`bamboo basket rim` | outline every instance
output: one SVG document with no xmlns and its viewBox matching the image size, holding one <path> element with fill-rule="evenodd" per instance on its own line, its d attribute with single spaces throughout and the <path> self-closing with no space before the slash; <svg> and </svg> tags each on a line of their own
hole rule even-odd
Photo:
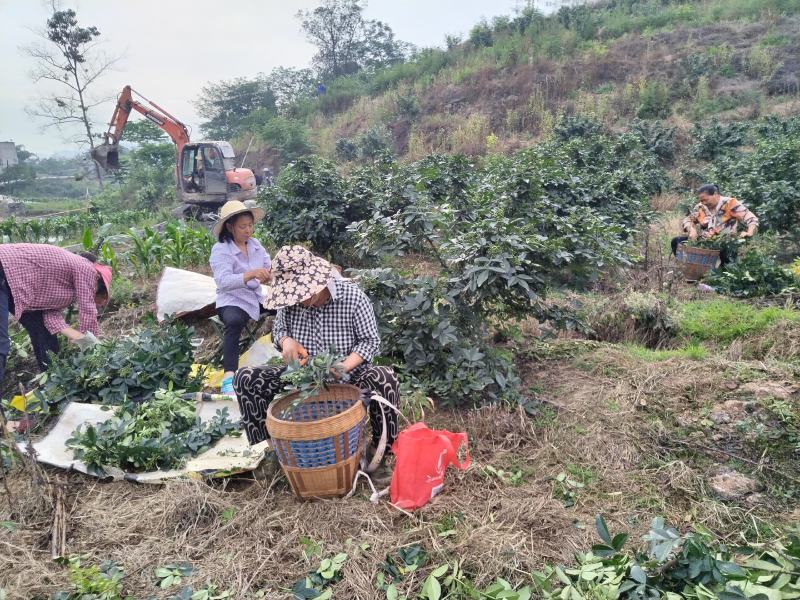
<svg viewBox="0 0 800 600">
<path fill-rule="evenodd" d="M 346 433 L 366 418 L 366 412 L 360 398 L 362 392 L 358 387 L 348 384 L 331 384 L 327 387 L 342 390 L 352 390 L 355 396 L 353 405 L 335 415 L 312 421 L 292 421 L 279 418 L 276 414 L 281 410 L 300 393 L 294 392 L 270 404 L 267 411 L 267 429 L 271 437 L 281 440 L 300 441 L 314 441 Z M 302 399 L 301 404 L 319 401 L 321 394 Z"/>
<path fill-rule="evenodd" d="M 688 246 L 683 243 L 678 245 L 678 249 L 682 249 L 685 254 L 699 254 L 703 255 L 710 256 L 714 255 L 719 256 L 721 250 L 717 249 L 701 248 L 698 247 Z"/>
</svg>

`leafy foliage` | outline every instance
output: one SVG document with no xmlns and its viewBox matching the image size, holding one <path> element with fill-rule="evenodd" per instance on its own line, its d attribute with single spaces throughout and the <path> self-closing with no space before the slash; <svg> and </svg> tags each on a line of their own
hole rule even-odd
<svg viewBox="0 0 800 600">
<path fill-rule="evenodd" d="M 282 171 L 275 184 L 267 188 L 260 196 L 260 200 L 266 211 L 265 226 L 278 245 L 310 242 L 312 251 L 321 254 L 329 253 L 335 244 L 345 241 L 347 224 L 364 216 L 352 208 L 344 196 L 344 183 L 331 162 L 315 157 L 305 157 L 290 165 Z"/>
<path fill-rule="evenodd" d="M 737 261 L 711 273 L 705 278 L 705 282 L 721 293 L 732 296 L 749 298 L 754 297 L 768 296 L 800 291 L 800 278 L 790 270 L 778 264 L 775 260 L 752 251 Z"/>
<path fill-rule="evenodd" d="M 308 138 L 308 130 L 304 123 L 298 120 L 281 116 L 273 116 L 264 121 L 253 124 L 253 129 L 259 138 L 266 142 L 277 151 L 281 164 L 287 164 L 311 153 L 312 146 Z"/>
<path fill-rule="evenodd" d="M 333 593 L 329 586 L 341 580 L 342 576 L 342 569 L 348 557 L 346 553 L 340 553 L 330 558 L 326 558 L 321 560 L 319 567 L 308 572 L 307 576 L 297 581 L 292 588 L 293 597 L 299 599 L 305 599 L 328 600 L 333 597 Z"/>
<path fill-rule="evenodd" d="M 719 598 L 725 600 L 743 600 L 749 597 L 791 597 L 798 585 L 797 574 L 800 563 L 800 540 L 793 536 L 784 544 L 777 542 L 770 547 L 747 547 L 733 549 L 715 540 L 707 530 L 700 528 L 694 533 L 682 535 L 658 517 L 653 520 L 650 532 L 643 538 L 648 544 L 647 553 L 629 552 L 622 550 L 628 536 L 624 534 L 611 535 L 603 518 L 599 515 L 596 520 L 597 531 L 602 543 L 594 546 L 590 553 L 576 555 L 577 565 L 572 568 L 546 566 L 544 571 L 533 574 L 541 597 L 548 599 L 581 597 L 635 599 Z"/>
<path fill-rule="evenodd" d="M 76 459 L 84 461 L 91 471 L 103 475 L 106 467 L 117 467 L 129 472 L 146 471 L 157 469 L 166 470 L 179 467 L 187 456 L 193 456 L 203 451 L 216 441 L 234 431 L 238 431 L 238 425 L 229 420 L 227 408 L 218 411 L 208 423 L 202 423 L 195 413 L 195 400 L 181 398 L 180 392 L 157 390 L 152 398 L 139 404 L 127 403 L 117 408 L 113 417 L 103 423 L 79 425 L 65 445 L 73 450 Z M 181 571 L 166 573 L 161 580 L 161 587 L 167 587 L 180 582 Z"/>
<path fill-rule="evenodd" d="M 155 575 L 158 580 L 158 586 L 163 589 L 171 587 L 175 585 L 179 585 L 184 577 L 187 577 L 192 574 L 194 568 L 190 565 L 185 563 L 177 565 L 175 564 L 158 567 L 155 571 Z"/>
<path fill-rule="evenodd" d="M 145 276 L 160 272 L 166 266 L 182 268 L 207 264 L 214 241 L 209 231 L 200 227 L 192 227 L 184 223 L 168 222 L 160 233 L 148 226 L 139 231 L 131 229 L 126 236 L 131 245 L 130 249 L 124 256 L 138 274 Z"/>
<path fill-rule="evenodd" d="M 570 116 L 564 115 L 559 121 L 554 130 L 554 135 L 558 138 L 565 141 L 577 137 L 581 138 L 585 137 L 589 137 L 603 133 L 604 129 L 603 125 L 591 118 L 582 115 Z"/>
<path fill-rule="evenodd" d="M 705 160 L 713 160 L 727 153 L 732 149 L 740 147 L 748 142 L 748 126 L 743 123 L 734 122 L 721 124 L 717 119 L 713 119 L 706 124 L 695 124 L 692 134 L 694 141 L 688 152 L 692 157 Z"/>
<path fill-rule="evenodd" d="M 659 157 L 662 161 L 670 161 L 674 158 L 675 152 L 674 136 L 677 128 L 666 126 L 658 121 L 651 121 L 635 119 L 630 126 L 630 131 L 637 136 L 639 142 L 643 148 Z"/>
<path fill-rule="evenodd" d="M 200 127 L 205 134 L 213 139 L 229 139 L 241 133 L 246 117 L 254 111 L 267 109 L 272 115 L 276 114 L 276 99 L 267 79 L 262 75 L 252 79 L 241 77 L 228 81 L 210 83 L 203 87 L 198 99 L 198 112 L 204 120 Z"/>
<path fill-rule="evenodd" d="M 411 46 L 395 39 L 394 34 L 389 26 L 379 21 L 364 19 L 364 4 L 355 0 L 324 0 L 320 6 L 310 11 L 299 11 L 298 17 L 309 41 L 317 47 L 318 51 L 313 60 L 319 71 L 325 77 L 331 78 L 355 73 L 361 70 L 373 71 L 401 61 Z"/>
<path fill-rule="evenodd" d="M 191 374 L 193 348 L 191 340 L 194 331 L 177 321 L 165 324 L 154 325 L 128 337 L 104 341 L 82 352 L 72 348 L 52 358 L 47 371 L 36 378 L 41 387 L 37 393 L 51 406 L 61 405 L 71 400 L 114 405 L 121 405 L 131 401 L 139 401 L 152 397 L 156 390 L 170 388 L 188 389 L 193 392 L 201 388 L 201 378 L 192 379 Z"/>
<path fill-rule="evenodd" d="M 328 353 L 319 354 L 307 359 L 306 364 L 295 361 L 289 363 L 286 369 L 281 375 L 281 381 L 286 384 L 284 389 L 286 393 L 299 392 L 297 398 L 283 410 L 282 418 L 287 418 L 295 407 L 301 404 L 303 400 L 317 394 L 322 390 L 327 389 L 330 383 L 346 382 L 349 378 L 341 363 L 342 357 L 336 353 L 336 349 L 332 347 Z"/>
<path fill-rule="evenodd" d="M 760 218 L 760 229 L 781 232 L 793 231 L 800 214 L 800 171 L 797 167 L 800 162 L 800 117 L 782 121 L 772 119 L 761 126 L 762 133 L 751 152 L 741 152 L 720 157 L 714 165 L 711 172 L 717 184 L 740 200 Z"/>
<path fill-rule="evenodd" d="M 495 156 L 480 168 L 465 157 L 432 156 L 411 165 L 401 165 L 384 156 L 342 178 L 329 161 L 305 157 L 283 171 L 276 186 L 262 194 L 267 214 L 266 227 L 278 244 L 310 242 L 314 252 L 340 256 L 354 253 L 369 268 L 358 275 L 376 304 L 386 355 L 401 360 L 408 375 L 423 381 L 433 393 L 454 403 L 515 397 L 516 379 L 509 354 L 490 346 L 489 317 L 535 314 L 548 318 L 541 301 L 549 285 L 564 283 L 581 284 L 592 280 L 605 267 L 629 263 L 633 257 L 630 241 L 636 226 L 648 220 L 647 198 L 666 184 L 655 155 L 643 148 L 635 134 L 609 135 L 594 131 L 587 136 L 551 141 L 509 157 Z M 407 275 L 380 268 L 387 259 L 416 253 L 431 267 L 425 275 Z"/>
<path fill-rule="evenodd" d="M 83 558 L 77 556 L 68 558 L 67 563 L 69 570 L 69 579 L 72 590 L 65 592 L 56 592 L 51 596 L 51 600 L 133 600 L 132 596 L 123 595 L 123 582 L 124 572 L 112 561 L 104 561 L 97 565 L 85 566 Z"/>
</svg>

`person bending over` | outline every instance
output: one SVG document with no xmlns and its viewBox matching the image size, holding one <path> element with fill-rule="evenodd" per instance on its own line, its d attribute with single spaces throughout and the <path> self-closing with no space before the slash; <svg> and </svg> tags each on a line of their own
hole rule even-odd
<svg viewBox="0 0 800 600">
<path fill-rule="evenodd" d="M 681 225 L 686 235 L 674 237 L 671 242 L 672 252 L 675 256 L 679 244 L 688 240 L 709 239 L 721 235 L 736 236 L 739 225 L 742 224 L 746 229 L 738 234 L 740 238 L 752 237 L 756 232 L 759 222 L 758 218 L 744 205 L 735 198 L 721 195 L 718 187 L 713 184 L 704 184 L 697 191 L 698 202 L 683 220 Z M 720 260 L 722 265 L 728 264 L 733 259 L 724 248 L 720 253 Z"/>
</svg>

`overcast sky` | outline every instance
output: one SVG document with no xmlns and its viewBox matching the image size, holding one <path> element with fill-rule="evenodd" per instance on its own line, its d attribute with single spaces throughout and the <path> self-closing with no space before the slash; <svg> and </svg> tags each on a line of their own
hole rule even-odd
<svg viewBox="0 0 800 600">
<path fill-rule="evenodd" d="M 129 85 L 197 130 L 198 120 L 193 102 L 206 82 L 265 73 L 277 66 L 302 67 L 309 64 L 315 49 L 306 41 L 295 16 L 298 10 L 316 7 L 318 0 L 240 0 L 234 3 L 217 0 L 142 0 L 123 2 L 116 0 L 74 0 L 61 3 L 61 7 L 75 9 L 81 26 L 97 26 L 105 43 L 102 47 L 107 53 L 124 55 L 117 67 L 96 84 L 95 91 L 102 96 L 115 97 L 124 85 Z M 37 96 L 37 88 L 28 75 L 35 64 L 19 49 L 37 40 L 35 30 L 43 28 L 50 11 L 50 3 L 42 0 L 0 0 L 0 141 L 11 140 L 42 156 L 72 149 L 56 129 L 41 130 L 42 123 L 28 116 L 24 108 Z M 399 38 L 419 46 L 442 46 L 445 34 L 462 34 L 483 17 L 489 18 L 501 14 L 510 15 L 522 4 L 522 0 L 370 0 L 366 17 L 387 22 Z M 97 122 L 108 122 L 113 108 L 113 101 L 98 109 L 94 117 Z"/>
</svg>

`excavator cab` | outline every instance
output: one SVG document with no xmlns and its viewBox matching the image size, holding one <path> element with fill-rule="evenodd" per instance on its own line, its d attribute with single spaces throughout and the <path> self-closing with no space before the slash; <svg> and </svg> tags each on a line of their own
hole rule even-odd
<svg viewBox="0 0 800 600">
<path fill-rule="evenodd" d="M 203 142 L 196 144 L 188 144 L 183 147 L 181 155 L 181 178 L 182 190 L 186 195 L 186 200 L 207 201 L 214 199 L 208 197 L 220 196 L 224 198 L 228 190 L 226 167 L 229 160 L 233 160 L 233 152 L 231 147 L 229 153 L 230 157 L 225 156 L 226 148 L 214 142 Z M 201 200 L 200 195 L 205 196 Z"/>
</svg>

